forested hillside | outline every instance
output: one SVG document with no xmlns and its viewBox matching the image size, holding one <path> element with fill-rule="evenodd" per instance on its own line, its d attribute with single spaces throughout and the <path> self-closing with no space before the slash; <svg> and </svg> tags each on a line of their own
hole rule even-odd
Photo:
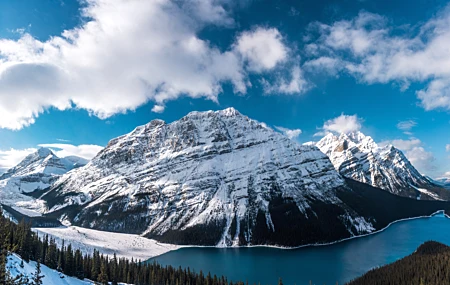
<svg viewBox="0 0 450 285">
<path fill-rule="evenodd" d="M 402 285 L 437 285 L 450 284 L 450 247 L 434 241 L 430 241 L 423 244 L 412 254 L 396 262 L 370 271 L 359 278 L 346 284 L 348 285 L 385 285 L 389 284 Z"/>
<path fill-rule="evenodd" d="M 36 280 L 22 276 L 11 277 L 6 267 L 7 255 L 12 252 L 19 254 L 25 262 L 32 260 L 39 261 L 51 269 L 55 269 L 69 276 L 95 281 L 101 284 L 117 284 L 121 282 L 130 284 L 143 285 L 151 284 L 174 285 L 188 284 L 193 285 L 223 285 L 244 284 L 244 282 L 232 282 L 223 277 L 192 271 L 188 268 L 174 268 L 170 266 L 163 267 L 155 263 L 143 263 L 137 260 L 105 256 L 96 251 L 91 255 L 83 255 L 79 249 L 74 250 L 70 244 L 58 248 L 54 240 L 46 236 L 40 237 L 31 230 L 30 224 L 23 221 L 17 224 L 4 217 L 0 210 L 0 284 L 15 285 L 42 285 L 42 278 Z"/>
</svg>

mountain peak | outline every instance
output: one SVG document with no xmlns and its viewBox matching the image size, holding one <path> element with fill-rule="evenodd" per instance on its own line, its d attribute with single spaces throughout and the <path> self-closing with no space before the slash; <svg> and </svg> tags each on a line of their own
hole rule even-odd
<svg viewBox="0 0 450 285">
<path fill-rule="evenodd" d="M 53 155 L 55 156 L 53 152 L 48 148 L 42 147 L 40 147 L 35 153 L 40 157 L 44 158 L 50 156 L 48 155 Z"/>
<path fill-rule="evenodd" d="M 222 115 L 230 117 L 235 116 L 241 115 L 241 113 L 239 111 L 232 107 L 231 107 L 218 111 L 218 113 L 222 114 Z"/>
<path fill-rule="evenodd" d="M 366 135 L 359 131 L 353 131 L 355 132 L 341 133 L 337 135 L 333 133 L 329 133 L 326 135 L 316 144 L 322 151 L 328 155 L 333 151 L 342 151 L 349 148 L 356 147 L 367 150 L 374 149 L 378 148 L 378 146 L 371 137 Z"/>
<path fill-rule="evenodd" d="M 346 134 L 347 137 L 351 140 L 356 143 L 360 143 L 361 142 L 365 139 L 369 137 L 365 135 L 362 132 L 358 131 L 354 131 Z"/>
<path fill-rule="evenodd" d="M 50 206 L 50 211 L 64 208 L 70 204 L 79 204 L 87 207 L 77 218 L 79 223 L 89 223 L 127 207 L 146 212 L 147 221 L 136 228 L 134 224 L 121 223 L 126 231 L 132 226 L 147 236 L 161 236 L 174 231 L 182 231 L 205 225 L 217 224 L 221 234 L 213 243 L 227 245 L 251 242 L 251 226 L 245 228 L 234 224 L 233 220 L 243 224 L 248 217 L 255 221 L 258 212 L 264 213 L 264 225 L 269 225 L 270 231 L 279 230 L 270 217 L 269 203 L 285 197 L 295 203 L 295 213 L 308 215 L 309 199 L 324 201 L 338 201 L 334 191 L 345 183 L 326 156 L 315 147 L 298 145 L 285 136 L 242 114 L 233 108 L 218 111 L 192 112 L 179 120 L 153 128 L 144 128 L 111 140 L 106 147 L 87 165 L 63 176 L 52 186 L 52 191 L 68 198 Z M 105 204 L 112 203 L 99 215 L 92 215 L 91 211 Z M 104 224 L 102 229 L 113 228 L 114 224 Z M 243 239 L 239 237 L 239 231 L 247 236 Z M 136 199 L 142 207 L 137 209 Z M 238 231 L 232 234 L 231 228 Z"/>
<path fill-rule="evenodd" d="M 210 111 L 193 111 L 187 114 L 186 117 L 192 117 L 203 116 L 219 115 L 226 117 L 233 117 L 242 115 L 239 111 L 232 107 L 230 107 L 225 109 L 216 111 L 208 110 Z M 183 119 L 182 117 L 181 121 Z"/>
<path fill-rule="evenodd" d="M 316 145 L 323 153 L 327 154 L 336 169 L 344 176 L 388 191 L 400 195 L 415 198 L 425 196 L 424 200 L 433 193 L 429 195 L 419 190 L 427 189 L 434 190 L 429 180 L 422 176 L 412 165 L 400 150 L 391 145 L 382 146 L 378 146 L 372 138 L 363 134 L 359 131 L 348 133 L 343 133 L 338 136 L 330 133 L 320 140 Z M 435 197 L 442 198 L 437 195 L 431 198 Z"/>
</svg>

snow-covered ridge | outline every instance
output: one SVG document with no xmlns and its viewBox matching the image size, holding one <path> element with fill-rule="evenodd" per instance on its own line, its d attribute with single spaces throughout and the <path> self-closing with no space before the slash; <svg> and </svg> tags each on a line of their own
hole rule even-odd
<svg viewBox="0 0 450 285">
<path fill-rule="evenodd" d="M 440 199 L 446 199 L 449 197 L 441 197 L 439 193 L 431 193 L 436 186 L 428 179 L 419 173 L 400 150 L 391 145 L 387 145 L 382 147 L 377 145 L 370 136 L 366 136 L 359 131 L 346 134 L 337 135 L 330 133 L 315 144 L 319 149 L 329 157 L 337 171 L 344 176 L 388 191 L 392 193 L 413 198 Z M 418 191 L 420 189 L 427 191 Z"/>
<path fill-rule="evenodd" d="M 60 158 L 53 153 L 49 148 L 41 148 L 24 158 L 18 165 L 10 169 L 0 176 L 0 199 L 1 203 L 16 207 L 20 212 L 20 208 L 42 212 L 44 207 L 43 202 L 34 199 L 24 194 L 44 189 L 50 186 L 63 174 L 73 169 L 86 165 L 88 161 L 86 159 L 74 156 Z"/>
<path fill-rule="evenodd" d="M 220 232 L 220 238 L 210 237 L 221 246 L 253 243 L 252 230 L 262 218 L 267 231 L 275 231 L 284 225 L 275 223 L 269 210 L 271 202 L 289 203 L 289 207 L 296 207 L 290 213 L 298 212 L 305 219 L 315 215 L 314 207 L 321 203 L 341 209 L 342 215 L 335 218 L 347 226 L 352 234 L 365 233 L 371 229 L 370 224 L 349 209 L 335 196 L 334 189 L 344 186 L 345 182 L 335 170 L 329 159 L 315 145 L 302 146 L 260 123 L 241 114 L 232 107 L 221 111 L 192 112 L 179 120 L 169 124 L 159 120 L 154 120 L 145 125 L 138 127 L 130 133 L 114 139 L 87 165 L 63 175 L 52 187 L 46 198 L 51 212 L 61 214 L 62 218 L 74 224 L 104 230 L 142 234 L 153 237 L 176 238 L 178 232 L 196 232 L 199 227 L 211 227 Z M 71 205 L 82 205 L 82 211 L 74 216 L 69 210 Z"/>
<path fill-rule="evenodd" d="M 434 183 L 439 185 L 445 188 L 450 190 L 450 178 L 446 177 L 442 177 L 434 179 L 427 177 L 428 179 Z"/>
</svg>

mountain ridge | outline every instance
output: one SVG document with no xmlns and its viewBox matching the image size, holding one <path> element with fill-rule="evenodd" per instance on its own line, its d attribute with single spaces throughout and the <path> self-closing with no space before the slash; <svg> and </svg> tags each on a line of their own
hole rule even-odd
<svg viewBox="0 0 450 285">
<path fill-rule="evenodd" d="M 334 192 L 337 188 L 345 188 L 345 182 L 333 167 L 327 156 L 314 146 L 302 146 L 264 125 L 241 114 L 232 108 L 219 111 L 192 112 L 179 120 L 168 124 L 160 120 L 154 120 L 145 125 L 137 127 L 130 133 L 111 140 L 105 148 L 85 166 L 62 176 L 42 198 L 47 200 L 49 213 L 61 213 L 61 218 L 77 225 L 112 231 L 137 233 L 168 242 L 174 241 L 188 243 L 194 235 L 200 243 L 226 246 L 247 244 L 262 243 L 268 233 L 287 226 L 281 217 L 286 214 L 286 219 L 297 219 L 304 220 L 305 225 L 314 221 L 314 227 L 322 208 L 335 213 L 328 226 L 339 225 L 341 231 L 349 231 L 356 234 L 365 233 L 372 230 L 370 223 L 349 208 L 337 198 Z M 210 236 L 199 237 L 207 229 L 216 234 Z M 324 234 L 324 226 L 313 230 Z M 124 209 L 136 215 L 122 215 Z M 77 209 L 73 215 L 69 209 Z"/>
<path fill-rule="evenodd" d="M 51 186 L 56 181 L 58 177 L 67 172 L 78 167 L 84 166 L 88 161 L 84 158 L 73 156 L 66 158 L 59 158 L 51 149 L 41 147 L 33 153 L 29 154 L 20 162 L 16 166 L 9 169 L 0 176 L 0 197 L 2 203 L 12 206 L 18 206 L 17 211 L 21 208 L 36 210 L 41 212 L 44 207 L 43 202 L 35 200 L 28 196 L 31 193 L 38 192 Z"/>
<path fill-rule="evenodd" d="M 338 173 L 328 157 L 314 145 L 300 145 L 263 124 L 244 116 L 234 109 L 226 109 L 220 111 L 192 112 L 176 121 L 168 124 L 161 120 L 155 120 L 136 128 L 132 132 L 113 139 L 85 166 L 72 171 L 60 177 L 42 197 L 49 209 L 45 216 L 57 218 L 67 224 L 108 231 L 138 234 L 167 243 L 223 246 L 268 245 L 293 246 L 333 242 L 337 240 L 369 233 L 382 228 L 394 220 L 429 214 L 447 207 L 447 203 L 415 204 L 416 200 L 398 197 L 382 190 L 349 180 Z M 373 207 L 369 204 L 375 201 L 389 204 L 391 208 Z"/>
<path fill-rule="evenodd" d="M 343 133 L 338 135 L 330 133 L 316 143 L 316 146 L 329 157 L 337 171 L 344 176 L 385 190 L 397 195 L 420 199 L 445 200 L 450 200 L 450 194 L 444 189 L 425 176 L 419 173 L 403 153 L 392 145 L 378 146 L 370 136 L 366 136 L 359 131 L 346 134 Z"/>
</svg>

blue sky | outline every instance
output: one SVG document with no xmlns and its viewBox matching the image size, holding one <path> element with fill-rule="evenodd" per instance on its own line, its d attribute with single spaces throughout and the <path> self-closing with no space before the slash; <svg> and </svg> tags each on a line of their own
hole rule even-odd
<svg viewBox="0 0 450 285">
<path fill-rule="evenodd" d="M 421 172 L 436 177 L 450 175 L 450 74 L 450 10 L 446 1 L 371 1 L 344 0 L 340 1 L 233 1 L 229 0 L 159 1 L 92 0 L 80 2 L 72 0 L 8 0 L 0 2 L 0 168 L 10 167 L 25 155 L 40 145 L 57 147 L 60 155 L 76 154 L 89 158 L 110 140 L 156 118 L 171 122 L 194 110 L 216 110 L 232 106 L 247 115 L 282 131 L 293 130 L 288 134 L 300 143 L 320 139 L 320 134 L 330 130 L 360 130 L 380 143 L 392 143 L 401 149 Z"/>
</svg>

